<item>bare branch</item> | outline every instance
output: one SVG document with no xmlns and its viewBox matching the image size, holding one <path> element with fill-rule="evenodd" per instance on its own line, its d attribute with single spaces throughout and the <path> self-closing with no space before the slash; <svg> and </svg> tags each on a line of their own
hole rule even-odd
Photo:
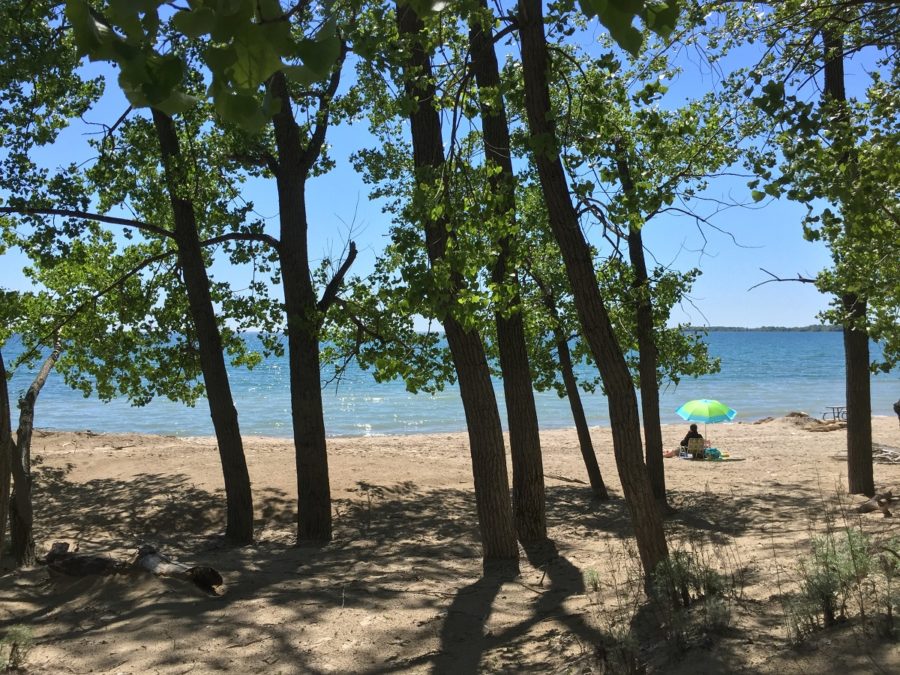
<svg viewBox="0 0 900 675">
<path fill-rule="evenodd" d="M 802 276 L 798 273 L 795 278 L 785 278 L 779 277 L 773 273 L 761 267 L 760 270 L 772 278 L 751 286 L 748 291 L 772 282 L 789 282 L 812 283 L 816 283 L 816 279 L 807 278 Z"/>
</svg>

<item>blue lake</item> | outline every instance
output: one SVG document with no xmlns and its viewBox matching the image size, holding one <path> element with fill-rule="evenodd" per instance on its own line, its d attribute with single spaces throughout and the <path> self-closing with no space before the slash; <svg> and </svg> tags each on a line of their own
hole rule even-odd
<svg viewBox="0 0 900 675">
<path fill-rule="evenodd" d="M 737 420 L 751 420 L 801 410 L 819 416 L 826 405 L 844 404 L 844 365 L 841 333 L 783 332 L 713 332 L 706 337 L 712 354 L 722 359 L 721 373 L 682 381 L 677 387 L 670 385 L 660 393 L 664 423 L 681 421 L 673 412 L 682 403 L 693 398 L 715 398 L 738 410 Z M 464 413 L 455 385 L 436 395 L 407 393 L 402 382 L 376 383 L 369 374 L 352 367 L 338 385 L 330 384 L 323 392 L 327 431 L 330 436 L 401 434 L 460 431 L 465 429 Z M 213 431 L 205 400 L 193 408 L 159 399 L 142 408 L 133 408 L 125 399 L 104 403 L 67 388 L 59 376 L 51 376 L 37 403 L 35 426 L 63 430 L 91 430 L 97 432 L 136 432 L 181 435 L 211 435 Z M 272 357 L 253 369 L 231 368 L 231 382 L 243 434 L 291 436 L 291 426 L 287 359 Z M 900 397 L 900 371 L 872 376 L 872 407 L 874 415 L 893 415 L 892 403 Z M 537 393 L 538 409 L 542 429 L 573 427 L 567 401 L 552 392 Z M 608 425 L 606 402 L 601 394 L 583 395 L 590 425 Z M 30 384 L 33 373 L 20 368 L 11 381 L 10 392 L 13 399 Z M 8 366 L 18 351 L 8 344 L 3 353 Z M 496 382 L 497 401 L 503 406 L 502 386 Z"/>
</svg>

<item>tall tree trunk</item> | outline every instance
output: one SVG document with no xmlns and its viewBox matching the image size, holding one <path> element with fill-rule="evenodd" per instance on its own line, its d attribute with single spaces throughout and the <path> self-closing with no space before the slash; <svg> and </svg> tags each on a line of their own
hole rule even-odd
<svg viewBox="0 0 900 675">
<path fill-rule="evenodd" d="M 541 281 L 536 279 L 542 293 L 545 306 L 549 313 L 554 326 L 554 338 L 556 342 L 560 370 L 576 429 L 580 449 L 593 493 L 598 499 L 605 501 L 610 498 L 604 483 L 593 445 L 573 365 L 567 337 L 562 329 L 558 310 L 550 290 Z"/>
<path fill-rule="evenodd" d="M 632 289 L 634 300 L 639 358 L 639 372 L 646 464 L 654 495 L 665 509 L 667 505 L 664 466 L 662 432 L 661 427 L 657 373 L 658 353 L 655 341 L 651 289 L 643 247 L 641 228 L 630 224 L 628 235 L 629 256 L 633 273 Z M 628 161 L 621 143 L 618 139 L 616 145 L 618 174 L 626 196 L 634 195 L 634 187 Z"/>
<path fill-rule="evenodd" d="M 491 27 L 493 16 L 484 0 L 480 0 L 480 12 L 470 17 L 470 40 L 472 63 L 479 95 L 486 165 L 500 169 L 489 178 L 495 201 L 496 211 L 505 233 L 498 238 L 499 252 L 492 271 L 492 281 L 501 289 L 512 288 L 508 305 L 495 313 L 500 364 L 505 395 L 513 473 L 513 506 L 518 538 L 525 544 L 546 539 L 545 493 L 539 427 L 533 391 L 533 381 L 528 355 L 517 271 L 511 262 L 514 242 L 512 233 L 517 232 L 515 205 L 515 179 L 511 157 L 509 130 Z"/>
<path fill-rule="evenodd" d="M 556 336 L 558 356 L 560 364 L 561 373 L 569 402 L 579 442 L 579 446 L 594 495 L 603 502 L 609 500 L 609 495 L 602 477 L 594 449 L 585 413 L 573 367 L 570 353 L 565 337 L 558 333 Z"/>
<path fill-rule="evenodd" d="M 32 495 L 34 479 L 31 470 L 31 444 L 34 420 L 34 411 L 37 398 L 60 355 L 61 347 L 57 344 L 42 366 L 34 380 L 19 402 L 20 411 L 12 464 L 14 487 L 10 508 L 10 527 L 12 556 L 18 566 L 29 566 L 36 564 L 35 545 L 33 534 L 33 510 Z"/>
<path fill-rule="evenodd" d="M 6 369 L 1 350 L 0 353 L 0 557 L 4 549 L 6 533 L 9 520 L 11 477 L 14 447 L 11 429 L 11 411 Z"/>
<path fill-rule="evenodd" d="M 464 329 L 448 310 L 441 318 L 456 368 L 467 424 L 472 460 L 476 499 L 485 568 L 498 564 L 518 566 L 518 549 L 511 504 L 501 423 L 486 358 L 480 336 L 476 331 Z M 401 38 L 409 41 L 409 61 L 403 64 L 405 92 L 410 101 L 417 102 L 410 114 L 411 131 L 417 184 L 432 185 L 439 179 L 444 160 L 440 118 L 434 104 L 435 89 L 432 80 L 430 58 L 423 45 L 423 24 L 409 4 L 399 2 L 396 6 L 398 28 Z M 450 231 L 446 219 L 426 217 L 424 221 L 426 245 L 431 264 L 439 263 L 444 256 Z M 453 279 L 446 291 L 451 300 L 446 306 L 452 306 L 456 283 Z"/>
<path fill-rule="evenodd" d="M 299 127 L 293 115 L 287 83 L 283 74 L 279 72 L 272 77 L 272 92 L 282 100 L 281 109 L 273 118 L 278 159 L 276 174 L 280 215 L 280 264 L 284 289 L 288 339 L 292 415 L 298 486 L 298 541 L 329 541 L 332 537 L 332 522 L 327 447 L 321 387 L 319 343 L 318 339 L 320 322 L 315 293 L 310 274 L 307 237 L 308 225 L 305 201 L 305 189 L 309 168 Z"/>
<path fill-rule="evenodd" d="M 852 291 L 841 293 L 841 303 L 844 311 L 843 334 L 845 354 L 846 380 L 848 479 L 850 493 L 875 496 L 873 471 L 869 353 L 869 340 L 866 328 L 867 300 Z M 823 33 L 824 53 L 824 98 L 843 105 L 846 101 L 843 60 L 843 38 L 839 33 L 826 29 Z M 843 161 L 851 172 L 854 159 L 848 152 Z M 852 240 L 853 234 L 850 230 L 850 223 L 845 220 L 846 236 Z"/>
<path fill-rule="evenodd" d="M 873 466 L 869 356 L 869 338 L 865 329 L 856 327 L 864 325 L 866 316 L 866 302 L 852 293 L 842 295 L 842 305 L 847 319 L 842 331 L 845 352 L 847 424 L 848 482 L 849 493 L 862 494 L 871 497 L 875 494 Z"/>
<path fill-rule="evenodd" d="M 607 396 L 615 457 L 625 498 L 630 510 L 638 548 L 647 583 L 658 564 L 669 555 L 661 519 L 643 459 L 637 402 L 629 370 L 617 341 L 597 284 L 590 248 L 583 234 L 569 194 L 565 173 L 560 159 L 547 78 L 550 71 L 550 62 L 544 30 L 541 0 L 518 0 L 526 110 L 536 163 L 552 230 L 563 257 L 576 308 L 583 330 L 601 374 Z"/>
<path fill-rule="evenodd" d="M 168 191 L 173 210 L 174 236 L 178 249 L 178 260 L 183 273 L 191 315 L 197 331 L 200 363 L 223 471 L 227 509 L 226 539 L 239 544 L 250 543 L 253 539 L 253 508 L 249 476 L 242 444 L 237 415 L 229 383 L 219 330 L 211 297 L 208 277 L 200 243 L 193 202 L 184 192 L 185 173 L 175 126 L 170 116 L 154 109 L 152 114 L 160 146 Z"/>
</svg>

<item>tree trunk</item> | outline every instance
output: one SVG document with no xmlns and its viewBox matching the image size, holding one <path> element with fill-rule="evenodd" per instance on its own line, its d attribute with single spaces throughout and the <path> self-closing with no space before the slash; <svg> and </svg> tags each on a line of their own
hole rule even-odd
<svg viewBox="0 0 900 675">
<path fill-rule="evenodd" d="M 320 321 L 315 292 L 310 275 L 307 237 L 308 223 L 305 202 L 305 189 L 308 171 L 300 129 L 293 115 L 288 88 L 283 74 L 279 72 L 272 77 L 272 92 L 282 100 L 281 109 L 273 118 L 278 159 L 276 174 L 280 215 L 280 267 L 282 274 L 287 322 L 292 414 L 298 489 L 298 541 L 329 541 L 332 537 L 332 521 L 326 435 L 321 388 L 320 358 L 318 337 Z"/>
<path fill-rule="evenodd" d="M 505 395 L 513 473 L 513 506 L 518 538 L 524 545 L 546 539 L 545 493 L 539 427 L 533 392 L 533 381 L 528 355 L 517 272 L 511 261 L 514 235 L 505 233 L 498 239 L 499 253 L 492 271 L 492 280 L 501 290 L 501 296 L 506 297 L 505 288 L 513 287 L 508 304 L 495 313 L 500 364 Z M 479 95 L 486 165 L 500 169 L 489 178 L 495 200 L 496 214 L 508 233 L 517 232 L 515 205 L 515 179 L 511 158 L 509 130 L 504 101 L 500 89 L 500 75 L 490 27 L 493 16 L 484 0 L 480 0 L 481 15 L 474 15 L 470 20 L 470 40 L 473 68 Z"/>
<path fill-rule="evenodd" d="M 849 291 L 841 294 L 841 301 L 844 312 L 843 333 L 846 372 L 845 376 L 847 416 L 848 486 L 850 493 L 874 496 L 869 358 L 869 341 L 866 329 L 867 300 Z M 846 100 L 843 60 L 843 40 L 841 35 L 826 29 L 823 33 L 824 53 L 824 98 L 843 104 Z M 852 171 L 853 159 L 848 153 L 844 160 L 845 165 Z M 852 239 L 849 223 L 845 220 L 846 236 Z"/>
<path fill-rule="evenodd" d="M 30 566 L 36 564 L 35 545 L 33 534 L 33 512 L 32 493 L 34 480 L 31 471 L 31 458 L 30 453 L 36 400 L 60 355 L 61 347 L 57 344 L 42 366 L 34 380 L 19 402 L 20 411 L 12 464 L 14 487 L 10 508 L 11 552 L 17 566 Z"/>
<path fill-rule="evenodd" d="M 519 0 L 518 5 L 527 116 L 536 163 L 552 230 L 561 251 L 584 335 L 600 370 L 608 402 L 615 457 L 625 498 L 630 510 L 638 548 L 647 583 L 656 567 L 668 554 L 660 513 L 655 501 L 643 457 L 637 402 L 629 370 L 617 341 L 597 284 L 590 248 L 581 231 L 576 211 L 573 207 L 559 153 L 552 115 L 547 76 L 551 68 L 544 31 L 541 0 Z"/>
<path fill-rule="evenodd" d="M 592 441 L 574 369 L 567 339 L 557 324 L 555 331 L 555 337 L 561 373 L 579 441 L 580 449 L 594 495 L 604 502 L 610 498 L 601 474 Z M 555 304 L 552 308 L 554 321 L 557 321 Z"/>
<path fill-rule="evenodd" d="M 864 324 L 866 312 L 866 302 L 851 292 L 842 296 L 842 304 L 848 320 L 842 329 L 845 353 L 847 422 L 848 486 L 850 494 L 863 494 L 870 497 L 875 494 L 873 469 L 869 353 L 869 339 L 866 330 L 855 327 Z"/>
<path fill-rule="evenodd" d="M 629 255 L 633 274 L 632 289 L 634 300 L 639 358 L 639 372 L 646 464 L 654 495 L 663 507 L 667 506 L 664 468 L 663 447 L 659 402 L 659 390 L 657 376 L 658 354 L 654 336 L 653 312 L 650 282 L 643 247 L 641 228 L 629 225 L 628 240 Z M 616 145 L 618 173 L 625 193 L 628 197 L 633 194 L 634 188 L 629 165 L 622 144 L 617 140 Z"/>
<path fill-rule="evenodd" d="M 0 557 L 4 549 L 7 526 L 9 519 L 11 475 L 14 448 L 11 430 L 11 410 L 9 396 L 7 374 L 1 350 L 0 352 Z"/>
<path fill-rule="evenodd" d="M 249 476 L 242 444 L 237 415 L 230 388 L 219 330 L 211 297 L 207 272 L 201 249 L 193 203 L 189 196 L 185 196 L 184 177 L 186 173 L 181 165 L 181 155 L 174 123 L 168 115 L 154 109 L 152 113 L 160 146 L 168 191 L 173 210 L 174 236 L 178 249 L 178 261 L 182 270 L 192 318 L 196 328 L 201 368 L 223 470 L 227 509 L 226 539 L 239 544 L 251 543 L 253 539 L 253 508 Z"/>
<path fill-rule="evenodd" d="M 541 293 L 543 302 L 553 324 L 554 339 L 556 343 L 560 370 L 578 436 L 580 449 L 594 496 L 603 501 L 609 500 L 609 496 L 599 468 L 575 374 L 567 337 L 563 330 L 560 315 L 552 291 L 533 270 L 531 274 Z"/>
<path fill-rule="evenodd" d="M 480 336 L 475 330 L 466 331 L 448 309 L 442 319 L 456 369 L 467 423 L 484 562 L 486 568 L 497 564 L 518 567 L 518 549 L 509 494 L 509 488 L 501 423 L 486 358 Z M 411 133 L 417 184 L 431 185 L 439 179 L 444 160 L 440 118 L 433 104 L 435 93 L 429 56 L 422 44 L 423 24 L 412 8 L 406 3 L 396 5 L 398 27 L 401 38 L 410 40 L 409 61 L 403 65 L 406 97 L 418 103 L 410 113 Z M 432 266 L 444 257 L 448 237 L 452 236 L 445 218 L 436 219 L 426 216 L 424 222 L 426 245 Z M 454 304 L 456 279 L 446 290 L 448 297 L 447 308 Z"/>
</svg>

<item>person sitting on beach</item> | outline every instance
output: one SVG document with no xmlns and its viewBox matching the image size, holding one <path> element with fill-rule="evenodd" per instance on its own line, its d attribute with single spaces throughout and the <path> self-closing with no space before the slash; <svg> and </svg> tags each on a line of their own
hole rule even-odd
<svg viewBox="0 0 900 675">
<path fill-rule="evenodd" d="M 900 421 L 900 400 L 899 400 L 893 404 L 893 408 L 898 417 L 898 421 Z"/>
<path fill-rule="evenodd" d="M 703 437 L 698 431 L 697 424 L 691 424 L 689 432 L 687 434 L 681 442 L 680 446 L 687 449 L 689 439 L 693 438 L 697 438 L 702 439 Z"/>
</svg>

